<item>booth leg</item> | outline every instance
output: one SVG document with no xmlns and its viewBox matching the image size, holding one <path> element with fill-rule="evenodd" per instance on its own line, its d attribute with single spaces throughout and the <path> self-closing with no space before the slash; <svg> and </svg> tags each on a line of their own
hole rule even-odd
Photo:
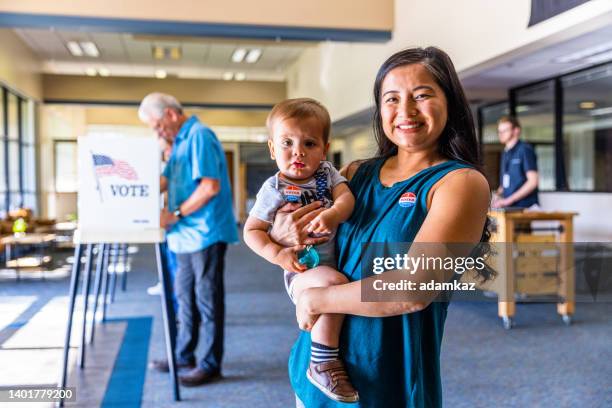
<svg viewBox="0 0 612 408">
<path fill-rule="evenodd" d="M 177 375 L 175 355 L 174 353 L 176 336 L 174 335 L 176 318 L 171 300 L 171 296 L 169 271 L 166 270 L 166 266 L 162 261 L 162 249 L 161 244 L 156 244 L 156 255 L 159 280 L 162 285 L 162 311 L 164 326 L 164 331 L 166 343 L 166 351 L 173 388 L 175 401 L 180 401 L 180 395 Z"/>
<path fill-rule="evenodd" d="M 128 245 L 126 244 L 121 244 L 122 263 L 123 265 L 122 282 L 122 286 L 121 288 L 124 293 L 127 289 L 127 277 L 128 255 L 128 250 L 127 252 Z"/>
<path fill-rule="evenodd" d="M 104 259 L 106 252 L 106 244 L 100 244 L 98 248 L 98 252 L 96 264 L 96 269 L 94 287 L 93 293 L 94 295 L 91 324 L 88 339 L 89 344 L 93 343 L 95 330 L 96 319 L 97 309 L 102 282 L 103 267 L 104 263 Z"/>
<path fill-rule="evenodd" d="M 71 279 L 69 297 L 68 314 L 67 325 L 63 350 L 62 372 L 59 385 L 60 389 L 66 388 L 68 369 L 69 351 L 73 317 L 77 290 L 81 266 L 82 244 L 76 244 Z M 63 407 L 64 403 L 63 399 L 62 399 L 56 404 L 60 407 Z"/>
<path fill-rule="evenodd" d="M 111 263 L 113 266 L 113 270 L 112 275 L 110 275 L 111 282 L 110 287 L 110 303 L 114 303 L 116 290 L 117 280 L 117 270 L 118 258 L 119 244 L 112 244 L 111 251 Z"/>
<path fill-rule="evenodd" d="M 110 280 L 109 271 L 110 245 L 111 244 L 107 244 L 105 258 L 104 256 L 103 270 L 103 274 L 102 305 L 102 315 L 101 320 L 104 324 L 106 321 L 106 313 L 108 301 L 109 289 L 109 278 Z"/>
<path fill-rule="evenodd" d="M 85 364 L 86 339 L 87 317 L 90 286 L 92 268 L 93 248 L 93 244 L 87 244 L 86 255 L 86 260 L 84 274 L 84 279 L 82 288 L 83 292 L 82 293 L 83 313 L 81 338 L 79 359 L 78 363 L 80 368 L 83 369 Z"/>
</svg>

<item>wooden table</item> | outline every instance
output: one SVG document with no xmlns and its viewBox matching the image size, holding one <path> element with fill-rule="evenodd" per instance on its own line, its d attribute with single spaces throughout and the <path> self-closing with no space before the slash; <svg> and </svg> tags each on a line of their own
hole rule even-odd
<svg viewBox="0 0 612 408">
<path fill-rule="evenodd" d="M 26 234 L 21 234 L 2 237 L 0 240 L 0 244 L 5 245 L 5 263 L 7 268 L 15 269 L 18 281 L 20 277 L 19 274 L 20 269 L 42 266 L 45 262 L 45 257 L 43 252 L 39 252 L 38 262 L 20 262 L 21 259 L 12 260 L 12 247 L 16 247 L 22 245 L 26 245 L 37 246 L 41 248 L 45 245 L 52 245 L 56 237 L 56 234 L 34 233 L 24 233 Z"/>
<path fill-rule="evenodd" d="M 559 226 L 553 239 L 559 245 L 558 281 L 557 294 L 559 298 L 557 310 L 566 324 L 570 324 L 575 310 L 575 272 L 573 242 L 573 217 L 578 213 L 570 212 L 516 211 L 495 211 L 488 213 L 497 226 L 491 237 L 491 243 L 496 243 L 495 248 L 498 252 L 499 257 L 496 267 L 499 274 L 486 289 L 495 291 L 498 295 L 498 315 L 502 318 L 505 329 L 510 329 L 513 324 L 513 318 L 515 314 L 515 301 L 516 283 L 514 251 L 521 235 L 516 226 L 530 225 L 532 221 L 557 221 Z M 540 239 L 534 234 L 528 242 L 536 244 L 540 242 L 550 242 L 550 240 Z"/>
</svg>

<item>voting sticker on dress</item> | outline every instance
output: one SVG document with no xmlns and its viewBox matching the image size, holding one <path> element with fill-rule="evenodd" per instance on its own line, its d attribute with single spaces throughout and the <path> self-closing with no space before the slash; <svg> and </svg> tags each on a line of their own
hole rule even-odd
<svg viewBox="0 0 612 408">
<path fill-rule="evenodd" d="M 284 199 L 289 202 L 298 202 L 300 198 L 301 194 L 301 189 L 296 186 L 290 185 L 284 188 L 283 195 Z"/>
<path fill-rule="evenodd" d="M 510 178 L 509 174 L 505 174 L 503 175 L 502 184 L 503 188 L 509 188 L 510 184 Z"/>
<path fill-rule="evenodd" d="M 416 195 L 412 192 L 409 192 L 402 194 L 398 202 L 399 206 L 405 208 L 409 208 L 414 206 L 416 202 Z"/>
</svg>

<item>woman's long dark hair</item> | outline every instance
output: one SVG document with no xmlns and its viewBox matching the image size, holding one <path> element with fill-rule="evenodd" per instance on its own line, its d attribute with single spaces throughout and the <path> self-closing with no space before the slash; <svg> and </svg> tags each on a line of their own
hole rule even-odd
<svg viewBox="0 0 612 408">
<path fill-rule="evenodd" d="M 413 64 L 420 64 L 428 70 L 437 84 L 444 92 L 447 102 L 447 122 L 438 140 L 438 152 L 446 158 L 468 164 L 482 173 L 482 164 L 479 145 L 476 135 L 473 118 L 468 102 L 451 59 L 445 52 L 435 47 L 411 48 L 396 52 L 384 62 L 378 71 L 374 85 L 374 92 L 375 108 L 373 120 L 374 135 L 378 145 L 377 158 L 386 158 L 397 154 L 398 148 L 384 133 L 381 114 L 381 90 L 383 81 L 389 72 L 398 67 Z M 486 256 L 490 251 L 489 241 L 491 220 L 487 216 L 480 243 L 471 256 Z M 489 279 L 494 273 L 490 268 L 478 272 L 479 277 L 483 280 Z"/>
</svg>

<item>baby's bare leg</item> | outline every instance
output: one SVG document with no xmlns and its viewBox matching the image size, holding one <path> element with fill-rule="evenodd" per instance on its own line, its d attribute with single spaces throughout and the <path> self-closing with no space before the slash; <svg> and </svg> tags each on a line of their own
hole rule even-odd
<svg viewBox="0 0 612 408">
<path fill-rule="evenodd" d="M 320 266 L 302 273 L 295 277 L 292 284 L 292 288 L 294 299 L 298 299 L 302 291 L 308 288 L 317 287 L 325 287 L 348 283 L 348 279 L 342 274 L 333 268 L 326 266 Z M 339 344 L 339 338 L 344 315 L 340 314 L 323 314 L 318 318 L 311 331 L 311 335 L 312 341 L 334 348 L 337 348 Z"/>
<path fill-rule="evenodd" d="M 343 314 L 322 314 L 315 323 L 311 331 L 311 356 L 309 366 L 306 373 L 308 380 L 326 395 L 336 401 L 349 402 L 356 402 L 360 399 L 358 393 L 353 387 L 340 357 L 339 338 L 344 316 Z M 292 286 L 293 298 L 298 299 L 304 289 L 314 287 L 325 287 L 347 283 L 349 279 L 331 267 L 321 266 L 304 272 L 293 278 Z"/>
</svg>

